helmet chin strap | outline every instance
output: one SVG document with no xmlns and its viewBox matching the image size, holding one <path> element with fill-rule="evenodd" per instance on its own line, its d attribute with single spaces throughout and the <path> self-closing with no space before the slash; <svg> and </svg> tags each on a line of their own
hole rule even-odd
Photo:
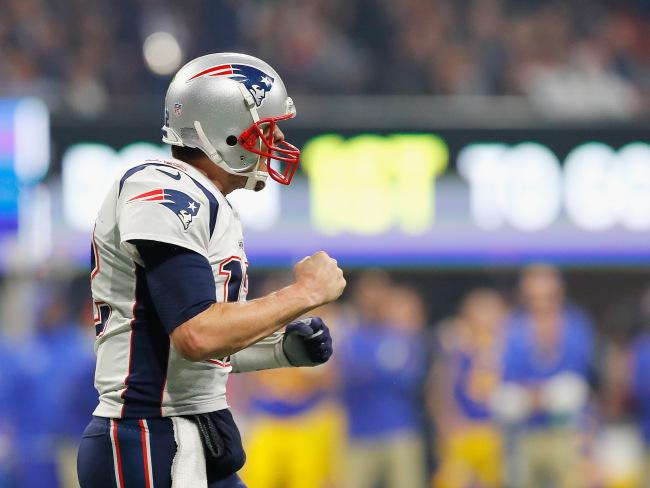
<svg viewBox="0 0 650 488">
<path fill-rule="evenodd" d="M 255 171 L 247 177 L 247 181 L 244 189 L 248 190 L 259 191 L 265 187 L 268 174 L 260 171 Z M 259 189 L 257 183 L 260 182 L 264 184 Z"/>
<path fill-rule="evenodd" d="M 252 170 L 245 172 L 238 172 L 229 167 L 216 149 L 209 140 L 202 127 L 200 121 L 195 121 L 194 126 L 199 139 L 203 145 L 202 149 L 213 162 L 230 174 L 248 177 L 244 189 L 258 191 L 264 187 L 258 189 L 258 182 L 265 183 L 268 177 L 268 173 L 259 170 L 262 156 L 258 156 L 257 161 Z M 248 109 L 251 114 L 254 123 L 260 121 L 259 117 L 254 99 L 243 84 L 237 83 Z"/>
<path fill-rule="evenodd" d="M 264 186 L 258 189 L 256 188 L 259 181 L 265 184 L 268 174 L 259 170 L 259 168 L 262 156 L 258 156 L 257 161 L 253 170 L 249 174 L 244 189 L 257 191 L 261 190 Z M 253 97 L 243 83 L 237 84 L 242 95 L 245 103 L 252 117 L 253 123 L 257 123 L 260 119 L 255 101 Z"/>
<path fill-rule="evenodd" d="M 194 125 L 195 129 L 203 147 L 202 148 L 208 157 L 218 166 L 230 174 L 246 177 L 247 179 L 244 189 L 258 191 L 256 187 L 258 182 L 265 182 L 268 176 L 267 172 L 259 171 L 258 169 L 260 165 L 261 156 L 258 156 L 257 161 L 254 167 L 251 171 L 243 172 L 234 171 L 224 160 L 216 149 L 211 143 L 203 130 L 200 122 L 195 120 Z"/>
<path fill-rule="evenodd" d="M 198 137 L 202 144 L 202 149 L 206 154 L 213 162 L 229 172 L 233 171 L 226 167 L 223 159 L 216 149 L 209 140 L 204 131 L 200 122 L 195 120 L 194 126 L 197 133 Z"/>
</svg>

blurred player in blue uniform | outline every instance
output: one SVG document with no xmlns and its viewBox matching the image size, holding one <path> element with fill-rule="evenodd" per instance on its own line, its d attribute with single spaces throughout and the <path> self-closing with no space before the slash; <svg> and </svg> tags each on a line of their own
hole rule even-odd
<svg viewBox="0 0 650 488">
<path fill-rule="evenodd" d="M 432 485 L 437 488 L 498 488 L 502 486 L 503 476 L 503 460 L 500 430 L 493 417 L 491 410 L 491 400 L 500 383 L 503 331 L 507 310 L 504 300 L 496 291 L 488 289 L 478 289 L 469 293 L 463 300 L 458 315 L 442 323 L 438 331 L 439 353 L 436 357 L 431 376 L 430 407 L 435 422 L 438 441 L 439 465 Z"/>
<path fill-rule="evenodd" d="M 87 334 L 87 328 L 75 320 L 67 306 L 70 300 L 65 293 L 42 291 L 38 295 L 41 309 L 38 313 L 36 328 L 18 350 L 18 364 L 22 384 L 17 397 L 17 417 L 21 428 L 16 444 L 19 462 L 19 486 L 26 488 L 47 486 L 54 488 L 64 485 L 65 474 L 60 461 L 61 448 L 77 440 L 83 430 L 83 418 L 88 416 L 93 409 L 82 410 L 69 403 L 70 383 L 73 378 L 77 380 L 74 384 L 76 396 L 87 395 L 93 392 L 92 375 L 80 378 L 78 373 L 92 358 L 91 339 Z"/>
<path fill-rule="evenodd" d="M 180 69 L 171 83 L 166 96 L 163 141 L 171 145 L 173 158 L 139 161 L 115 180 L 98 213 L 91 246 L 91 284 L 94 308 L 97 364 L 95 382 L 100 401 L 83 436 L 78 455 L 78 472 L 81 488 L 232 488 L 244 486 L 237 473 L 246 461 L 241 439 L 226 398 L 226 384 L 229 373 L 293 366 L 313 366 L 327 361 L 332 353 L 331 337 L 323 321 L 317 317 L 297 319 L 311 310 L 340 297 L 346 282 L 336 262 L 322 251 L 304 259 L 294 266 L 294 283 L 255 300 L 246 301 L 248 261 L 239 216 L 224 196 L 237 189 L 262 190 L 268 177 L 283 185 L 289 185 L 298 166 L 299 149 L 285 141 L 277 123 L 295 116 L 295 107 L 276 71 L 258 58 L 235 53 L 217 53 L 194 59 Z"/>
<path fill-rule="evenodd" d="M 645 450 L 642 487 L 650 487 L 650 381 L 648 381 L 648 373 L 650 369 L 650 332 L 648 328 L 650 316 L 650 289 L 646 289 L 641 297 L 639 314 L 644 327 L 639 336 L 635 338 L 630 347 L 629 361 L 626 365 L 630 367 L 622 374 L 629 372 L 629 387 L 635 416 L 642 438 Z"/>
<path fill-rule="evenodd" d="M 20 409 L 24 406 L 24 398 L 20 395 L 24 394 L 25 388 L 24 374 L 19 363 L 14 344 L 9 343 L 4 334 L 0 331 L 0 488 L 12 488 L 17 486 L 17 470 L 20 459 L 15 449 L 11 449 L 17 442 Z"/>
<path fill-rule="evenodd" d="M 522 275 L 520 283 L 521 307 L 512 314 L 508 322 L 503 361 L 502 385 L 494 404 L 498 414 L 507 425 L 514 426 L 516 434 L 515 447 L 512 453 L 522 477 L 512 485 L 524 488 L 541 488 L 549 485 L 564 488 L 579 488 L 587 485 L 584 469 L 582 425 L 589 403 L 589 385 L 594 373 L 594 340 L 592 323 L 583 311 L 565 301 L 564 284 L 556 269 L 540 265 L 528 268 Z"/>
<path fill-rule="evenodd" d="M 393 286 L 384 274 L 379 272 L 367 272 L 359 278 L 355 286 L 355 299 L 359 312 L 357 323 L 342 325 L 342 339 L 337 364 L 340 369 L 341 397 L 348 421 L 348 447 L 345 453 L 346 460 L 345 483 L 351 488 L 373 488 L 378 482 L 389 488 L 421 488 L 426 482 L 422 412 L 424 405 L 424 383 L 428 367 L 427 362 L 428 342 L 424 334 L 426 318 L 422 303 L 416 293 L 410 288 Z"/>
<path fill-rule="evenodd" d="M 342 413 L 334 401 L 333 394 L 336 378 L 332 362 L 313 368 L 289 368 L 265 371 L 246 377 L 247 382 L 244 387 L 248 392 L 248 412 L 250 416 L 244 442 L 247 453 L 247 461 L 242 471 L 242 479 L 252 487 L 261 488 L 320 488 L 340 486 L 340 475 L 343 453 L 344 431 Z M 331 331 L 336 332 L 340 313 L 335 303 L 315 310 L 329 324 Z M 275 287 L 273 282 L 267 285 Z"/>
</svg>

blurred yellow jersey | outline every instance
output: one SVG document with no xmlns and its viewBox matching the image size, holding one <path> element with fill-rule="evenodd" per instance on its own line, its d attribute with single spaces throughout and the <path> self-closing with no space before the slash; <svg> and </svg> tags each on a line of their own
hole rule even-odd
<svg viewBox="0 0 650 488">
<path fill-rule="evenodd" d="M 344 435 L 343 417 L 340 411 L 329 399 L 329 394 L 332 376 L 328 364 L 313 368 L 289 368 L 263 371 L 256 375 L 250 404 L 253 419 L 245 437 L 247 462 L 241 473 L 243 479 L 248 485 L 258 488 L 322 488 L 336 485 L 341 461 L 337 458 L 341 452 Z"/>
</svg>

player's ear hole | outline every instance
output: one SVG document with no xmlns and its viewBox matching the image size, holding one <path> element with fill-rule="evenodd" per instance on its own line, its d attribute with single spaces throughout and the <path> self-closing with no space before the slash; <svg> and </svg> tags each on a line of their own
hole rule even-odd
<svg viewBox="0 0 650 488">
<path fill-rule="evenodd" d="M 236 136 L 234 135 L 229 135 L 226 139 L 226 143 L 230 146 L 234 146 L 236 145 L 238 140 Z"/>
</svg>

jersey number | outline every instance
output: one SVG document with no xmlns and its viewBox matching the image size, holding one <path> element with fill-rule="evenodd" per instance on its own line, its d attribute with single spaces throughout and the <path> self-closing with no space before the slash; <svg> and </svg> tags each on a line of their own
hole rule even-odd
<svg viewBox="0 0 650 488">
<path fill-rule="evenodd" d="M 247 278 L 245 269 L 245 265 L 239 257 L 235 256 L 231 256 L 220 263 L 219 268 L 219 275 L 223 275 L 227 277 L 224 283 L 223 300 L 225 302 L 238 302 L 243 290 L 246 291 L 247 285 Z"/>
<path fill-rule="evenodd" d="M 100 337 L 104 334 L 106 327 L 108 321 L 112 313 L 112 309 L 110 305 L 106 303 L 99 301 L 94 301 L 94 322 L 96 334 L 96 337 Z"/>
</svg>

